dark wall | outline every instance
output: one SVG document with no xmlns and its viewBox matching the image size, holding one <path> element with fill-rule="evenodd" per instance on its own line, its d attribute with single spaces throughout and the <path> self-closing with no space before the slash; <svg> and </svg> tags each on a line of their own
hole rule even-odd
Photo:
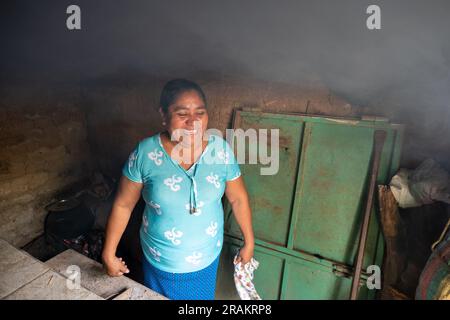
<svg viewBox="0 0 450 320">
<path fill-rule="evenodd" d="M 17 246 L 23 246 L 43 233 L 43 224 L 47 211 L 44 207 L 53 201 L 53 197 L 65 189 L 76 183 L 88 178 L 94 167 L 87 138 L 88 134 L 86 116 L 80 107 L 80 97 L 79 92 L 67 88 L 57 94 L 42 87 L 37 86 L 33 88 L 13 87 L 5 87 L 0 89 L 0 237 Z"/>
</svg>

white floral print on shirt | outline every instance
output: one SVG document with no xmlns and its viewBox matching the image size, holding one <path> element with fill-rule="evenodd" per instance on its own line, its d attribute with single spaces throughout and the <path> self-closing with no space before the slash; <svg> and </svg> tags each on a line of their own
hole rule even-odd
<svg viewBox="0 0 450 320">
<path fill-rule="evenodd" d="M 206 233 L 212 237 L 215 237 L 217 233 L 217 229 L 218 225 L 217 222 L 211 222 L 210 226 L 207 228 L 206 229 Z"/>
<path fill-rule="evenodd" d="M 134 151 L 130 154 L 128 164 L 128 167 L 131 169 L 134 165 L 135 161 L 137 158 L 137 153 L 138 152 Z"/>
<path fill-rule="evenodd" d="M 150 201 L 149 204 L 152 208 L 154 208 L 155 211 L 157 215 L 161 215 L 162 213 L 160 205 L 152 201 Z"/>
<path fill-rule="evenodd" d="M 143 226 L 144 226 L 143 228 L 145 233 L 149 233 L 147 231 L 148 225 L 148 221 L 146 216 L 144 212 L 143 219 Z"/>
<path fill-rule="evenodd" d="M 148 154 L 149 159 L 153 161 L 158 166 L 160 166 L 162 163 L 162 159 L 163 153 L 162 151 L 158 151 L 158 149 L 154 149 L 154 151 L 149 153 Z"/>
<path fill-rule="evenodd" d="M 164 232 L 165 237 L 169 240 L 171 240 L 174 245 L 180 245 L 182 241 L 176 238 L 180 238 L 183 236 L 183 232 L 181 231 L 176 231 L 176 228 L 172 228 L 171 230 L 168 230 Z"/>
<path fill-rule="evenodd" d="M 191 264 L 195 265 L 199 265 L 202 257 L 202 253 L 198 252 L 193 252 L 193 254 L 192 255 L 185 258 L 186 261 Z"/>
<path fill-rule="evenodd" d="M 176 183 L 180 183 L 183 179 L 182 177 L 178 177 L 177 175 L 172 175 L 172 177 L 164 180 L 164 184 L 170 187 L 172 191 L 176 192 L 180 190 L 180 185 Z"/>
<path fill-rule="evenodd" d="M 229 153 L 223 150 L 220 150 L 217 154 L 218 158 L 224 161 L 225 164 L 228 164 L 229 162 Z"/>
<path fill-rule="evenodd" d="M 156 261 L 160 262 L 161 253 L 160 253 L 156 247 L 148 247 L 149 250 L 152 256 Z"/>
<path fill-rule="evenodd" d="M 217 175 L 213 173 L 210 174 L 210 175 L 206 177 L 206 179 L 209 183 L 214 184 L 214 185 L 216 188 L 220 188 L 220 184 L 218 175 Z"/>
</svg>

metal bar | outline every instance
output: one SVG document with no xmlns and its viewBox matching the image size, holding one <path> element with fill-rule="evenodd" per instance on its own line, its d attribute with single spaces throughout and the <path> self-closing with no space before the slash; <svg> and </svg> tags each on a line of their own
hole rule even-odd
<svg viewBox="0 0 450 320">
<path fill-rule="evenodd" d="M 359 288 L 359 284 L 367 237 L 369 223 L 373 205 L 374 195 L 381 155 L 386 136 L 386 131 L 380 130 L 376 130 L 374 136 L 373 159 L 372 164 L 370 181 L 367 202 L 360 234 L 357 258 L 356 265 L 352 285 L 350 297 L 351 300 L 356 300 Z"/>
<path fill-rule="evenodd" d="M 254 113 L 247 111 L 240 111 L 240 110 L 236 112 L 241 116 L 248 118 L 264 118 L 283 119 L 295 121 L 303 121 L 307 123 L 319 123 L 326 124 L 343 125 L 343 124 L 352 126 L 382 129 L 390 130 L 394 124 L 388 122 L 378 121 L 370 121 L 362 120 L 359 118 L 353 118 L 355 119 L 348 118 L 320 116 L 315 116 L 303 114 L 285 113 L 278 113 L 262 112 L 255 115 Z"/>
<path fill-rule="evenodd" d="M 288 281 L 289 271 L 289 260 L 287 259 L 283 261 L 283 266 L 282 281 L 280 291 L 279 299 L 281 300 L 285 300 L 287 295 L 286 294 L 288 287 Z"/>
<path fill-rule="evenodd" d="M 274 256 L 285 259 L 290 258 L 296 259 L 299 258 L 306 261 L 313 263 L 319 266 L 323 267 L 323 270 L 328 270 L 335 268 L 348 272 L 349 274 L 353 274 L 353 267 L 343 263 L 323 257 L 318 257 L 318 256 L 304 251 L 287 249 L 287 248 L 272 244 L 262 240 L 255 239 L 255 249 L 260 249 L 266 253 L 269 253 Z M 224 239 L 225 242 L 237 245 L 238 246 L 242 244 L 243 240 L 240 238 L 226 233 Z M 365 270 L 362 270 L 362 277 L 366 279 L 368 275 Z"/>
<path fill-rule="evenodd" d="M 297 179 L 296 180 L 294 195 L 293 203 L 291 209 L 291 219 L 289 227 L 288 234 L 287 249 L 293 249 L 295 240 L 295 235 L 296 225 L 298 221 L 300 202 L 300 195 L 303 190 L 303 179 L 305 158 L 305 152 L 303 152 L 304 147 L 306 149 L 309 144 L 309 141 L 312 128 L 310 123 L 302 123 L 301 138 L 301 144 L 299 148 L 299 161 L 297 162 L 296 175 Z"/>
</svg>

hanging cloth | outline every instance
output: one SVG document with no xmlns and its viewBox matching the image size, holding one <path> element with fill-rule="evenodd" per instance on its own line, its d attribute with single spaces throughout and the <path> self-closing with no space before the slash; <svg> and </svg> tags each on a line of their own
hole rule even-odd
<svg viewBox="0 0 450 320">
<path fill-rule="evenodd" d="M 254 277 L 254 272 L 259 266 L 259 262 L 253 258 L 245 264 L 241 262 L 237 263 L 237 259 L 239 256 L 239 250 L 233 260 L 234 266 L 234 280 L 237 291 L 241 300 L 262 300 L 258 294 L 252 281 Z"/>
</svg>

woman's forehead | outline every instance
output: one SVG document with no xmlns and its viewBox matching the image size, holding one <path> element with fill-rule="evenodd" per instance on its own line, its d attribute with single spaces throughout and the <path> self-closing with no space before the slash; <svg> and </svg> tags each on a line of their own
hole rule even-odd
<svg viewBox="0 0 450 320">
<path fill-rule="evenodd" d="M 170 107 L 170 109 L 173 113 L 174 112 L 182 110 L 187 110 L 187 111 L 191 110 L 206 109 L 205 104 L 204 106 L 203 102 L 200 104 L 190 104 L 192 103 L 184 104 L 175 104 Z"/>
<path fill-rule="evenodd" d="M 197 91 L 193 90 L 188 90 L 180 92 L 176 95 L 176 97 L 174 101 L 174 105 L 177 101 L 182 100 L 188 100 L 190 99 L 203 101 L 202 96 Z"/>
<path fill-rule="evenodd" d="M 179 95 L 172 105 L 171 104 L 170 109 L 174 110 L 174 111 L 182 109 L 192 109 L 205 108 L 205 104 L 202 98 L 194 91 L 188 91 Z"/>
</svg>

